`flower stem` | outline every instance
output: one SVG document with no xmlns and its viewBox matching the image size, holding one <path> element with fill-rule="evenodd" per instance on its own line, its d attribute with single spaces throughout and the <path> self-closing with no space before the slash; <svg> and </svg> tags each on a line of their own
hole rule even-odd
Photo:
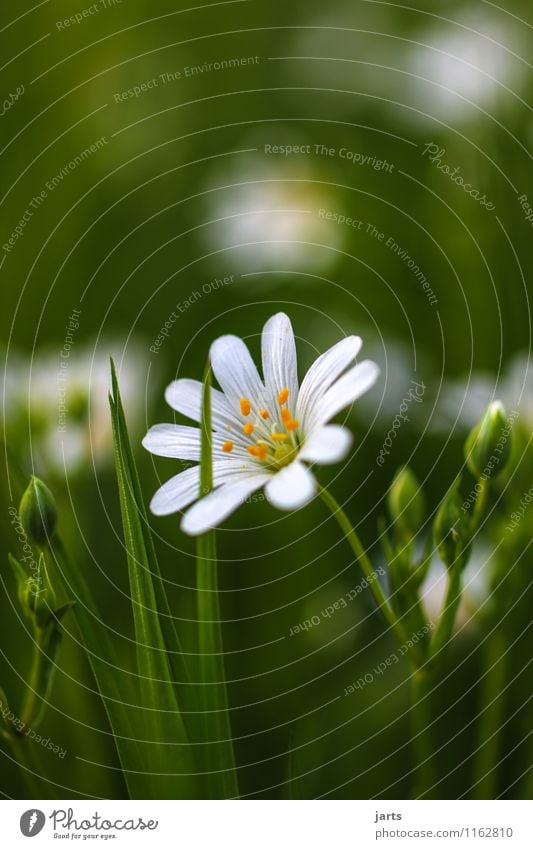
<svg viewBox="0 0 533 849">
<path fill-rule="evenodd" d="M 433 753 L 429 728 L 431 721 L 429 694 L 430 677 L 427 671 L 418 668 L 411 676 L 411 714 L 412 742 L 415 758 L 416 770 L 414 798 L 422 797 L 431 798 L 431 789 L 436 782 Z"/>
<path fill-rule="evenodd" d="M 33 743 L 26 739 L 22 739 L 19 735 L 14 734 L 9 736 L 9 741 L 14 759 L 18 765 L 23 776 L 25 783 L 29 792 L 28 798 L 35 799 L 48 798 L 45 794 L 49 791 L 45 790 L 43 786 L 47 781 L 43 771 L 41 774 L 42 765 L 39 762 L 39 757 Z"/>
<path fill-rule="evenodd" d="M 410 693 L 411 707 L 412 738 L 416 767 L 416 786 L 420 788 L 420 795 L 435 784 L 434 761 L 429 727 L 431 722 L 428 689 L 428 673 L 422 667 L 424 659 L 415 645 L 407 653 L 412 669 Z M 319 493 L 340 526 L 359 563 L 372 591 L 378 607 L 383 613 L 401 646 L 408 645 L 409 635 L 387 600 L 380 585 L 376 574 L 360 540 L 348 517 L 336 500 L 325 488 L 319 485 Z"/>
<path fill-rule="evenodd" d="M 21 718 L 24 728 L 31 726 L 35 727 L 37 723 L 36 719 L 37 699 L 40 692 L 43 679 L 43 668 L 44 664 L 47 660 L 44 653 L 43 641 L 42 637 L 43 633 L 41 629 L 37 629 L 34 637 L 32 661 L 30 670 L 28 683 L 24 700 L 21 710 Z"/>
<path fill-rule="evenodd" d="M 196 553 L 197 571 L 197 594 L 198 634 L 201 716 L 207 791 L 207 798 L 214 799 L 238 798 L 239 793 L 226 684 L 223 641 L 218 584 L 218 568 L 215 531 L 213 530 L 198 536 Z M 202 398 L 200 489 L 201 495 L 213 490 L 211 390 L 211 367 L 208 361 L 205 371 Z"/>
<path fill-rule="evenodd" d="M 504 703 L 503 693 L 506 675 L 506 641 L 503 635 L 496 631 L 486 640 L 484 664 L 485 673 L 480 700 L 483 711 L 480 715 L 478 749 L 474 765 L 476 783 L 473 796 L 478 799 L 495 799 L 497 792 L 497 766 L 500 753 L 499 731 L 503 721 Z"/>
<path fill-rule="evenodd" d="M 461 570 L 457 564 L 448 569 L 448 582 L 445 600 L 437 627 L 430 642 L 429 649 L 429 659 L 432 663 L 432 666 L 441 659 L 437 657 L 441 651 L 448 643 L 451 637 L 457 612 L 461 599 Z"/>
<path fill-rule="evenodd" d="M 197 544 L 197 595 L 198 639 L 201 715 L 202 719 L 207 791 L 207 798 L 237 798 L 239 794 L 230 720 L 225 671 L 221 615 L 219 600 L 215 533 L 212 531 L 199 537 Z"/>
<path fill-rule="evenodd" d="M 385 596 L 380 584 L 376 573 L 360 540 L 347 515 L 331 493 L 319 484 L 319 493 L 322 499 L 329 509 L 341 528 L 349 545 L 354 553 L 371 589 L 377 604 L 397 638 L 401 646 L 406 645 L 410 637 L 402 623 L 397 617 Z M 413 663 L 415 668 L 419 666 L 422 660 L 415 645 L 407 655 Z"/>
</svg>

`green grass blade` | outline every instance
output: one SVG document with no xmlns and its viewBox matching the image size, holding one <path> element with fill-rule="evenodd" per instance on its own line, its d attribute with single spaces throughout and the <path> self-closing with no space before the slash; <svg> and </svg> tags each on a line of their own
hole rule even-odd
<svg viewBox="0 0 533 849">
<path fill-rule="evenodd" d="M 179 695 L 185 704 L 188 700 L 188 684 L 190 677 L 175 624 L 175 620 L 171 612 L 160 570 L 142 494 L 140 482 L 128 434 L 114 363 L 111 358 L 112 395 L 118 421 L 118 430 L 121 440 L 121 447 L 125 465 L 128 471 L 128 478 L 132 496 L 135 501 L 141 524 L 144 531 L 143 537 L 153 582 L 160 622 L 173 676 L 179 687 Z"/>
<path fill-rule="evenodd" d="M 195 798 L 194 766 L 190 747 L 173 680 L 172 671 L 159 615 L 151 565 L 155 552 L 151 551 L 148 526 L 143 522 L 133 490 L 133 468 L 128 461 L 128 436 L 121 408 L 116 376 L 112 376 L 114 396 L 110 399 L 117 479 L 127 558 L 137 651 L 137 669 L 139 676 L 140 705 L 144 712 L 145 736 L 152 741 L 151 745 L 144 746 L 142 752 L 145 769 L 153 773 L 153 794 L 155 798 Z"/>
<path fill-rule="evenodd" d="M 225 678 L 221 621 L 218 590 L 216 545 L 215 532 L 211 531 L 200 536 L 197 541 L 197 600 L 199 656 L 199 670 L 201 684 L 200 701 L 202 713 L 202 737 L 207 743 L 205 750 L 206 789 L 208 798 L 238 798 L 238 787 Z M 211 397 L 211 371 L 208 363 L 204 382 L 201 429 L 202 435 L 200 485 L 200 493 L 205 496 L 213 487 Z"/>
<path fill-rule="evenodd" d="M 130 798 L 146 798 L 151 785 L 142 774 L 140 747 L 138 741 L 141 724 L 135 717 L 138 700 L 137 678 L 121 666 L 108 630 L 99 617 L 94 599 L 81 569 L 72 563 L 60 538 L 56 534 L 51 550 L 51 555 L 68 591 L 75 596 L 77 602 L 71 610 L 106 711 Z"/>
</svg>

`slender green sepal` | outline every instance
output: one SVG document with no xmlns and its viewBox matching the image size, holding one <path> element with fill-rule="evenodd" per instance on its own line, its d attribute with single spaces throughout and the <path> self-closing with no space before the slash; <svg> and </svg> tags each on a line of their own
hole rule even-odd
<svg viewBox="0 0 533 849">
<path fill-rule="evenodd" d="M 23 612 L 26 617 L 31 618 L 31 612 L 26 605 L 26 588 L 29 575 L 17 559 L 10 553 L 8 553 L 8 562 L 14 575 L 17 585 L 17 597 Z"/>
</svg>

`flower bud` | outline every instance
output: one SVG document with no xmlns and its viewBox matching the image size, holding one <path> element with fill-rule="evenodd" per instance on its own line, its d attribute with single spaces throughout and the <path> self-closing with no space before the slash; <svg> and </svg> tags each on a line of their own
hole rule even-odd
<svg viewBox="0 0 533 849">
<path fill-rule="evenodd" d="M 497 401 L 490 404 L 479 423 L 472 429 L 465 443 L 465 456 L 469 470 L 476 477 L 494 478 L 503 470 L 507 463 L 511 452 L 511 443 L 510 428 L 502 402 Z"/>
<path fill-rule="evenodd" d="M 426 508 L 424 494 L 417 479 L 410 468 L 406 466 L 398 470 L 389 490 L 388 499 L 389 511 L 395 527 L 403 539 L 410 540 L 416 536 L 426 517 Z"/>
<path fill-rule="evenodd" d="M 32 476 L 29 484 L 21 499 L 19 513 L 22 523 L 30 541 L 39 546 L 43 547 L 53 535 L 57 525 L 57 509 L 55 500 L 49 488 L 38 478 Z"/>
<path fill-rule="evenodd" d="M 26 617 L 34 621 L 39 628 L 45 627 L 53 618 L 53 613 L 56 603 L 56 596 L 47 571 L 43 552 L 40 552 L 38 563 L 33 560 L 33 565 L 27 570 L 10 554 L 8 559 L 17 583 L 17 596 L 23 612 Z"/>
<path fill-rule="evenodd" d="M 440 556 L 447 568 L 464 568 L 468 562 L 470 537 L 469 528 L 461 509 L 461 502 L 458 492 L 459 481 L 456 481 L 446 496 L 439 508 L 434 521 L 433 530 L 434 541 Z"/>
</svg>

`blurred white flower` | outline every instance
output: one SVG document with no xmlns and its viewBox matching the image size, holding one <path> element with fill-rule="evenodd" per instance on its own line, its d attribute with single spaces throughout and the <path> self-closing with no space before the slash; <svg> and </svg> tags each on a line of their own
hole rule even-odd
<svg viewBox="0 0 533 849">
<path fill-rule="evenodd" d="M 112 459 L 112 436 L 108 405 L 109 377 L 109 356 L 114 352 L 121 389 L 130 424 L 135 427 L 142 413 L 145 392 L 138 390 L 144 385 L 143 374 L 146 358 L 141 356 L 139 348 L 129 343 L 125 350 L 115 344 L 108 346 L 101 342 L 102 353 L 81 347 L 72 349 L 68 358 L 62 360 L 57 352 L 47 351 L 38 353 L 31 359 L 19 353 L 8 356 L 5 378 L 6 386 L 4 405 L 7 438 L 10 446 L 15 452 L 31 458 L 32 466 L 41 473 L 74 474 L 93 460 L 98 466 Z"/>
<path fill-rule="evenodd" d="M 436 402 L 436 410 L 430 426 L 434 432 L 449 433 L 455 426 L 468 431 L 476 425 L 484 413 L 488 404 L 496 399 L 501 400 L 508 414 L 514 410 L 519 411 L 521 425 L 533 430 L 533 364 L 529 353 L 525 351 L 517 354 L 504 369 L 500 380 L 494 374 L 478 372 L 462 379 L 446 381 Z"/>
<path fill-rule="evenodd" d="M 491 551 L 489 547 L 480 543 L 475 543 L 469 562 L 462 575 L 462 596 L 454 626 L 455 631 L 475 626 L 476 619 L 475 614 L 487 601 L 490 591 L 491 563 Z M 430 622 L 436 624 L 443 607 L 447 586 L 447 570 L 439 557 L 435 556 L 421 590 L 422 601 Z"/>
<path fill-rule="evenodd" d="M 312 170 L 312 156 L 305 154 L 296 154 L 289 159 L 274 155 L 267 159 L 254 155 L 245 166 L 226 165 L 223 172 L 211 174 L 210 185 L 221 185 L 221 189 L 206 193 L 207 207 L 204 218 L 208 223 L 201 230 L 203 240 L 211 251 L 229 249 L 233 266 L 242 271 L 283 270 L 308 270 L 314 273 L 322 271 L 339 261 L 336 252 L 345 242 L 346 234 L 340 227 L 326 228 L 318 213 L 321 208 L 332 206 L 331 193 L 326 186 L 312 181 L 321 179 L 321 173 Z M 243 143 L 247 147 L 260 143 L 254 138 Z M 269 141 L 279 143 L 279 139 L 262 138 L 262 142 Z"/>
<path fill-rule="evenodd" d="M 424 357 L 421 351 L 414 352 L 401 342 L 390 340 L 383 346 L 371 342 L 367 353 L 379 366 L 383 379 L 378 386 L 373 387 L 358 405 L 357 410 L 367 421 L 371 421 L 376 417 L 377 426 L 389 428 L 392 421 L 398 413 L 410 391 L 415 383 L 425 387 L 423 377 L 427 375 Z M 421 389 L 417 403 L 409 403 L 408 420 L 412 422 L 417 429 L 422 429 L 427 415 L 425 406 L 421 403 L 423 393 Z"/>
<path fill-rule="evenodd" d="M 477 8 L 475 13 L 470 12 L 458 16 L 455 22 L 439 20 L 428 29 L 412 35 L 413 43 L 407 60 L 407 70 L 421 80 L 412 79 L 406 83 L 415 95 L 418 108 L 442 120 L 471 118 L 479 120 L 480 114 L 476 106 L 491 111 L 504 100 L 513 100 L 513 95 L 507 89 L 516 90 L 528 65 L 518 57 L 524 52 L 520 36 L 512 29 L 509 20 Z"/>
</svg>

